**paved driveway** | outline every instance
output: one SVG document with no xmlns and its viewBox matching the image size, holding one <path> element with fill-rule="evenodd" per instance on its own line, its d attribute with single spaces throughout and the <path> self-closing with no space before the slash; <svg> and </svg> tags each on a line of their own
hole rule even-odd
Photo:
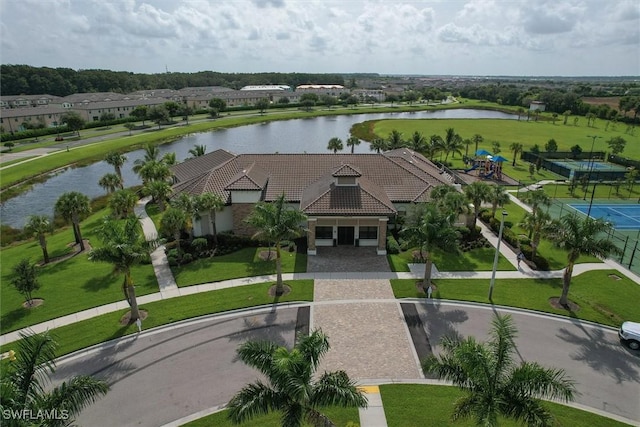
<svg viewBox="0 0 640 427">
<path fill-rule="evenodd" d="M 391 272 L 385 255 L 377 255 L 376 248 L 372 247 L 337 246 L 339 247 L 317 247 L 317 255 L 307 257 L 307 272 Z"/>
</svg>

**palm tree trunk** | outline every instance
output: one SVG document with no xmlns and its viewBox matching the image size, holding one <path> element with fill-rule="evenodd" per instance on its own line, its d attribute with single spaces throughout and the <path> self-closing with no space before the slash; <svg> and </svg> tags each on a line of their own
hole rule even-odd
<svg viewBox="0 0 640 427">
<path fill-rule="evenodd" d="M 280 245 L 280 240 L 276 244 L 276 272 L 277 276 L 276 291 L 276 295 L 279 296 L 283 294 L 284 290 L 282 278 L 281 258 Z"/>
<path fill-rule="evenodd" d="M 216 221 L 216 215 L 215 210 L 211 210 L 211 222 L 212 226 L 213 238 L 214 244 L 217 249 L 218 246 L 217 230 Z"/>
<path fill-rule="evenodd" d="M 574 264 L 573 262 L 569 262 L 567 266 L 563 275 L 563 287 L 561 296 L 559 302 L 563 306 L 568 306 L 568 296 L 572 275 Z"/>
<path fill-rule="evenodd" d="M 80 246 L 80 251 L 85 251 L 85 247 L 81 233 L 79 221 L 79 218 L 75 214 L 73 220 L 77 242 Z"/>
<path fill-rule="evenodd" d="M 423 284 L 423 288 L 425 289 L 429 286 L 431 285 L 431 273 L 433 262 L 431 258 L 431 253 L 427 251 L 426 255 L 425 264 L 425 271 Z"/>
<path fill-rule="evenodd" d="M 125 281 L 124 281 L 126 297 L 131 309 L 130 319 L 130 323 L 136 322 L 135 321 L 140 318 L 135 291 L 135 287 L 132 280 L 131 275 L 129 270 L 125 274 Z"/>
<path fill-rule="evenodd" d="M 39 243 L 42 249 L 44 261 L 45 264 L 49 263 L 49 256 L 48 254 L 46 240 L 44 234 L 41 234 L 37 237 L 39 237 Z"/>
</svg>

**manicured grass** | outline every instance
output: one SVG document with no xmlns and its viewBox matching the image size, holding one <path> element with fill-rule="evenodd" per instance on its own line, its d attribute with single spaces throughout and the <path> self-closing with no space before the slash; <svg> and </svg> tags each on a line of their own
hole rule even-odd
<svg viewBox="0 0 640 427">
<path fill-rule="evenodd" d="M 433 255 L 434 263 L 439 271 L 483 271 L 492 270 L 495 252 L 495 248 L 480 248 L 465 252 L 459 255 L 454 255 L 440 251 L 435 251 Z M 409 272 L 408 263 L 413 263 L 413 251 L 418 249 L 414 248 L 398 254 L 388 254 L 387 258 L 392 271 L 401 272 Z M 501 271 L 512 271 L 516 269 L 507 259 L 500 255 L 497 269 Z"/>
<path fill-rule="evenodd" d="M 454 402 L 465 394 L 456 387 L 446 386 L 407 384 L 389 384 L 380 386 L 380 390 L 388 426 L 393 427 L 416 427 L 453 425 L 467 427 L 475 425 L 472 420 L 451 422 Z M 611 419 L 563 405 L 550 402 L 543 402 L 544 406 L 551 412 L 556 419 L 554 426 L 563 426 L 620 427 L 627 425 Z M 499 425 L 506 427 L 523 425 L 509 419 L 499 418 Z"/>
<path fill-rule="evenodd" d="M 276 273 L 275 259 L 265 261 L 259 258 L 259 253 L 268 248 L 252 248 L 244 248 L 230 254 L 208 258 L 199 259 L 189 264 L 171 268 L 178 286 L 188 286 L 196 284 L 212 282 L 251 276 L 257 276 Z M 306 272 L 307 255 L 283 250 L 281 253 L 282 273 Z"/>
<path fill-rule="evenodd" d="M 640 322 L 640 313 L 637 309 L 637 302 L 640 297 L 640 286 L 614 270 L 602 270 L 581 274 L 573 277 L 568 298 L 580 305 L 580 310 L 576 312 L 555 309 L 549 303 L 549 298 L 560 296 L 562 289 L 562 279 L 496 279 L 493 294 L 493 303 L 497 305 L 517 307 L 578 318 L 616 327 L 626 320 Z M 456 300 L 489 303 L 488 299 L 489 279 L 438 279 L 433 281 L 437 288 L 433 296 L 439 299 Z M 417 297 L 424 297 L 424 293 L 417 290 L 414 279 L 393 279 L 391 283 L 396 298 Z M 607 277 L 611 274 L 616 274 L 620 280 Z"/>
<path fill-rule="evenodd" d="M 350 422 L 359 423 L 359 413 L 357 408 L 347 408 L 331 407 L 329 408 L 320 409 L 321 412 L 330 418 L 333 423 L 338 427 L 345 427 Z M 183 425 L 185 427 L 226 427 L 237 426 L 228 419 L 228 411 L 224 410 Z M 244 427 L 279 427 L 282 425 L 280 421 L 280 413 L 275 412 L 263 416 L 257 417 L 250 421 L 241 424 Z M 311 427 L 311 424 L 303 423 L 303 427 Z"/>
<path fill-rule="evenodd" d="M 313 301 L 313 280 L 294 280 L 285 282 L 291 287 L 291 293 L 275 299 L 267 294 L 273 283 L 263 283 L 207 292 L 176 298 L 169 299 L 143 305 L 139 307 L 148 312 L 148 316 L 143 323 L 143 328 L 147 329 L 199 316 L 231 310 L 268 304 L 276 302 L 301 301 Z M 57 357 L 96 344 L 138 332 L 135 325 L 123 326 L 119 324 L 120 319 L 128 310 L 118 312 L 113 312 L 69 325 L 54 329 L 53 332 L 59 345 Z M 4 351 L 11 349 L 13 345 L 9 344 L 3 347 Z"/>
<path fill-rule="evenodd" d="M 0 318 L 1 322 L 0 330 L 3 334 L 14 330 L 93 307 L 125 299 L 121 287 L 123 274 L 113 274 L 113 265 L 106 263 L 96 263 L 89 261 L 87 253 L 80 254 L 72 258 L 38 268 L 38 277 L 41 288 L 33 293 L 33 298 L 44 298 L 44 305 L 28 310 L 22 307 L 24 299 L 11 284 L 12 268 L 22 258 L 28 258 L 34 263 L 42 261 L 42 252 L 37 242 L 32 240 L 21 244 L 4 248 L 0 252 L 2 260 L 0 267 Z M 135 266 L 132 270 L 133 278 L 138 296 L 159 291 L 153 268 L 150 264 Z M 74 240 L 72 229 L 67 227 L 46 238 L 51 258 L 69 254 L 71 249 L 67 245 Z M 91 245 L 100 246 L 97 230 L 107 212 L 103 210 L 92 215 L 80 224 L 84 238 L 89 240 Z"/>
</svg>

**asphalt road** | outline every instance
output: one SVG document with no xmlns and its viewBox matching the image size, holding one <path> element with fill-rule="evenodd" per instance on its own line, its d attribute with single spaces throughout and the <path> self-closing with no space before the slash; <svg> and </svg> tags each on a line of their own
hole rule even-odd
<svg viewBox="0 0 640 427">
<path fill-rule="evenodd" d="M 245 340 L 268 339 L 292 346 L 298 309 L 285 308 L 269 313 L 235 317 L 227 316 L 172 326 L 156 331 L 144 332 L 136 338 L 123 341 L 114 347 L 59 362 L 56 380 L 79 374 L 92 374 L 107 379 L 112 386 L 109 394 L 84 411 L 77 423 L 86 426 L 160 426 L 202 410 L 224 404 L 245 384 L 258 378 L 256 372 L 235 359 L 235 348 Z M 519 332 L 517 358 L 536 361 L 549 367 L 562 368 L 575 380 L 579 393 L 575 402 L 640 422 L 640 353 L 629 351 L 620 345 L 615 331 L 571 320 L 523 313 L 514 311 L 513 316 Z M 432 351 L 438 354 L 440 337 L 450 334 L 472 335 L 481 340 L 486 339 L 493 313 L 491 308 L 459 304 L 436 303 L 418 303 L 417 312 L 423 323 Z"/>
</svg>

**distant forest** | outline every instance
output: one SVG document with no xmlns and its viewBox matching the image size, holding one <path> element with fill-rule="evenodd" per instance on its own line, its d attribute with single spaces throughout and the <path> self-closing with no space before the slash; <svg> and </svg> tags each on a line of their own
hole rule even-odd
<svg viewBox="0 0 640 427">
<path fill-rule="evenodd" d="M 344 84 L 344 76 L 337 74 L 279 73 L 223 73 L 208 71 L 188 73 L 138 74 L 130 72 L 119 72 L 107 70 L 76 70 L 65 68 L 34 67 L 26 65 L 0 65 L 0 94 L 5 95 L 31 95 L 48 94 L 62 97 L 75 93 L 106 92 L 127 93 L 139 90 L 160 89 L 180 89 L 186 87 L 220 86 L 238 89 L 247 85 L 284 84 L 293 87 L 303 84 Z"/>
</svg>

